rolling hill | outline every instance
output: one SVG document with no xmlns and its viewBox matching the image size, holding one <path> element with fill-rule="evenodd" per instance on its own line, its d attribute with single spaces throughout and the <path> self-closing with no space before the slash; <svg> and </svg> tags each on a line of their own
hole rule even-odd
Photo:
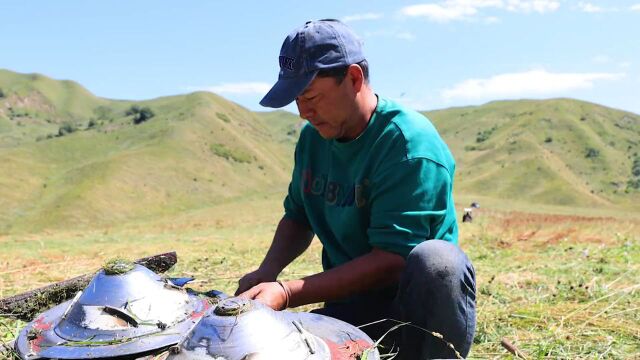
<svg viewBox="0 0 640 360">
<path fill-rule="evenodd" d="M 2 71 L 0 75 L 0 85 L 3 95 L 0 99 L 0 216 L 0 232 L 35 231 L 48 228 L 66 228 L 80 226 L 100 226 L 156 217 L 208 206 L 251 194 L 280 191 L 286 186 L 290 173 L 292 155 L 290 149 L 293 141 L 274 134 L 255 114 L 214 94 L 201 92 L 139 102 L 115 101 L 97 98 L 74 83 L 56 81 L 40 75 L 23 75 Z M 133 115 L 126 115 L 133 105 L 151 108 L 155 116 L 137 125 L 132 124 Z M 67 133 L 59 130 L 66 126 L 74 130 Z"/>
<path fill-rule="evenodd" d="M 439 130 L 449 145 L 456 158 L 458 165 L 456 189 L 459 193 L 476 194 L 502 199 L 516 199 L 530 203 L 590 207 L 624 206 L 638 209 L 640 180 L 640 116 L 590 103 L 569 99 L 498 101 L 480 106 L 448 109 L 426 113 Z"/>
<path fill-rule="evenodd" d="M 295 143 L 301 123 L 297 116 L 283 111 L 254 113 L 214 94 L 201 92 L 134 102 L 98 98 L 75 82 L 54 80 L 39 74 L 22 74 L 0 69 L 0 233 L 31 232 L 52 228 L 99 227 L 151 219 L 209 207 L 242 198 L 284 191 L 289 180 Z M 474 107 L 456 108 L 427 112 L 451 148 L 458 163 L 456 185 L 456 194 L 516 200 L 528 203 L 640 210 L 640 193 L 633 184 L 640 185 L 640 174 L 634 175 L 635 165 L 640 170 L 640 116 L 630 113 L 570 99 L 501 101 Z M 142 108 L 155 115 L 135 125 Z M 228 214 L 239 218 L 243 214 Z"/>
</svg>

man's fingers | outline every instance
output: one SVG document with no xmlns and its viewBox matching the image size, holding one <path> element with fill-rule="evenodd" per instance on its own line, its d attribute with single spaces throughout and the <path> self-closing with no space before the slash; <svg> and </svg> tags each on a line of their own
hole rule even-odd
<svg viewBox="0 0 640 360">
<path fill-rule="evenodd" d="M 251 277 L 245 276 L 238 281 L 239 285 L 237 291 L 236 289 L 235 296 L 236 296 L 242 293 L 251 288 L 259 283 L 259 280 L 254 277 Z"/>
<path fill-rule="evenodd" d="M 234 295 L 237 296 L 238 296 L 243 293 L 247 291 L 253 287 L 253 285 L 248 285 L 247 284 L 239 286 Z"/>
<path fill-rule="evenodd" d="M 260 289 L 255 287 L 253 287 L 248 290 L 243 292 L 235 296 L 247 299 L 254 299 L 259 295 L 260 291 Z"/>
<path fill-rule="evenodd" d="M 287 295 L 286 291 L 281 285 L 276 282 L 270 282 L 266 283 L 262 283 L 255 286 L 244 292 L 240 293 L 237 297 L 246 299 L 259 301 L 275 310 L 282 310 L 286 308 L 288 304 Z"/>
<path fill-rule="evenodd" d="M 235 297 L 236 296 L 262 283 L 267 282 L 275 281 L 275 276 L 260 270 L 256 270 L 243 276 L 238 282 L 238 287 L 235 293 Z"/>
<path fill-rule="evenodd" d="M 235 292 L 234 296 L 238 296 L 242 293 L 246 291 L 249 287 L 241 283 Z"/>
</svg>

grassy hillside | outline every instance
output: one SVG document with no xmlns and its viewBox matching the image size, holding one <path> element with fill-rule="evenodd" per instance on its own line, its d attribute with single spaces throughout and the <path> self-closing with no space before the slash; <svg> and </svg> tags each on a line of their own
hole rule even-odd
<svg viewBox="0 0 640 360">
<path fill-rule="evenodd" d="M 20 74 L 0 69 L 0 148 L 14 146 L 58 131 L 60 125 L 64 122 L 71 124 L 87 122 L 95 110 L 110 103 L 108 100 L 97 98 L 77 83 L 70 81 L 58 81 L 39 74 Z"/>
<path fill-rule="evenodd" d="M 209 206 L 258 192 L 267 193 L 284 189 L 290 174 L 290 144 L 279 141 L 268 127 L 252 113 L 211 93 L 197 93 L 138 102 L 113 101 L 97 98 L 75 84 L 57 81 L 39 76 L 4 73 L 0 84 L 3 94 L 0 105 L 5 111 L 0 116 L 4 131 L 0 140 L 0 174 L 11 174 L 0 178 L 0 198 L 4 200 L 0 212 L 0 232 L 35 231 L 42 229 L 108 225 L 151 218 Z M 132 122 L 135 115 L 125 115 L 134 104 L 151 109 L 155 116 L 137 125 Z M 60 136 L 60 129 L 69 123 L 75 131 Z M 36 98 L 39 104 L 36 112 L 31 100 Z M 44 88 L 51 88 L 56 97 L 52 96 Z M 22 116 L 12 116 L 16 112 L 23 112 Z"/>
<path fill-rule="evenodd" d="M 256 115 L 260 118 L 264 125 L 270 129 L 274 135 L 277 141 L 295 146 L 298 139 L 300 131 L 306 121 L 302 119 L 297 115 L 281 110 L 275 110 L 277 111 L 263 112 L 256 112 Z"/>
<path fill-rule="evenodd" d="M 428 112 L 427 116 L 433 121 L 452 150 L 458 163 L 456 190 L 462 194 L 516 200 L 529 203 L 591 207 L 623 206 L 638 209 L 640 194 L 637 189 L 640 169 L 640 116 L 590 103 L 568 99 L 547 100 L 497 101 L 480 106 L 457 108 Z M 638 169 L 634 175 L 634 160 Z"/>
<path fill-rule="evenodd" d="M 10 116 L 11 110 L 7 109 L 7 105 L 17 111 L 24 110 L 25 115 L 40 115 L 53 121 L 71 118 L 80 118 L 89 116 L 97 106 L 107 104 L 107 100 L 96 97 L 77 83 L 67 80 L 55 80 L 39 74 L 22 74 L 0 69 L 0 80 L 1 88 L 4 94 L 4 105 L 5 115 Z"/>
</svg>

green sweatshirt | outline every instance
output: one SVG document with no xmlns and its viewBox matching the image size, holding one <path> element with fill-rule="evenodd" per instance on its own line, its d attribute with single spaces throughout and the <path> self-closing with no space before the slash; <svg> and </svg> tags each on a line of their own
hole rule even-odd
<svg viewBox="0 0 640 360">
<path fill-rule="evenodd" d="M 323 268 L 327 270 L 370 252 L 374 247 L 406 257 L 417 244 L 430 239 L 440 239 L 457 243 L 458 231 L 452 192 L 455 162 L 447 146 L 427 118 L 392 101 L 379 98 L 376 109 L 365 131 L 357 139 L 347 142 L 323 139 L 314 127 L 307 123 L 303 128 L 296 148 L 294 169 L 287 196 L 284 202 L 285 216 L 293 220 L 307 225 L 318 237 L 323 245 Z"/>
</svg>

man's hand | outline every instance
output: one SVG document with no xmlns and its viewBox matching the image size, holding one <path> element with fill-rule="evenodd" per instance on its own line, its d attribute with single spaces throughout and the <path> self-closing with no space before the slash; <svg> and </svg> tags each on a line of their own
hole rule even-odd
<svg viewBox="0 0 640 360">
<path fill-rule="evenodd" d="M 235 293 L 235 296 L 245 292 L 250 289 L 259 284 L 268 282 L 272 282 L 276 280 L 278 274 L 272 271 L 268 271 L 260 268 L 243 276 L 238 282 L 239 285 Z"/>
<path fill-rule="evenodd" d="M 256 300 L 270 307 L 275 310 L 285 310 L 287 303 L 287 294 L 285 291 L 284 287 L 277 282 L 263 282 L 236 296 L 248 299 Z"/>
<path fill-rule="evenodd" d="M 306 225 L 300 224 L 290 219 L 283 217 L 279 223 L 272 243 L 266 255 L 258 269 L 243 276 L 239 281 L 239 286 L 235 293 L 236 296 L 263 282 L 271 282 L 275 281 L 280 272 L 297 257 L 308 248 L 314 235 Z"/>
</svg>

